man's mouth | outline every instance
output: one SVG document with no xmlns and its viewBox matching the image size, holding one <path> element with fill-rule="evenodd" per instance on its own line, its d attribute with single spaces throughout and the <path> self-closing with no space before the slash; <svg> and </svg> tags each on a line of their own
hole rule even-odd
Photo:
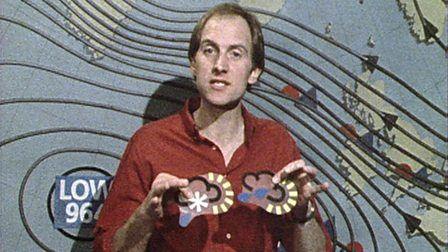
<svg viewBox="0 0 448 252">
<path fill-rule="evenodd" d="M 229 85 L 230 85 L 230 83 L 224 80 L 217 80 L 215 79 L 210 81 L 210 84 L 212 88 L 217 89 L 219 90 L 224 88 Z"/>
</svg>

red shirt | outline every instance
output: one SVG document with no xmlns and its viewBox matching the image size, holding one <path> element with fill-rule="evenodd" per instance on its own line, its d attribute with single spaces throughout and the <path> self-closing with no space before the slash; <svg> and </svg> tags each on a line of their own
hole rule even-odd
<svg viewBox="0 0 448 252">
<path fill-rule="evenodd" d="M 161 120 L 145 125 L 136 132 L 129 142 L 118 169 L 110 192 L 103 207 L 94 232 L 95 236 L 94 247 L 95 251 L 110 251 L 112 238 L 118 228 L 120 228 L 147 196 L 154 178 L 162 171 L 185 179 L 210 172 L 225 175 L 231 184 L 236 197 L 242 190 L 242 178 L 248 172 L 255 172 L 261 170 L 269 170 L 275 173 L 292 161 L 301 157 L 293 139 L 283 127 L 270 120 L 256 118 L 243 108 L 242 113 L 245 125 L 245 141 L 235 152 L 229 164 L 225 166 L 224 159 L 219 149 L 210 141 L 200 136 L 191 114 L 199 107 L 199 99 L 188 100 L 183 110 L 179 113 Z M 291 232 L 288 228 L 292 226 L 284 216 L 277 216 L 269 213 L 255 205 L 240 203 L 235 196 L 234 203 L 228 212 L 218 215 L 203 215 L 197 217 L 185 228 L 179 226 L 179 208 L 172 202 L 165 208 L 164 217 L 156 222 L 156 229 L 149 242 L 148 251 L 276 251 L 278 242 L 283 232 Z M 328 234 L 323 227 L 327 239 L 327 248 L 332 249 Z M 321 217 L 317 212 L 317 219 L 323 228 Z"/>
</svg>

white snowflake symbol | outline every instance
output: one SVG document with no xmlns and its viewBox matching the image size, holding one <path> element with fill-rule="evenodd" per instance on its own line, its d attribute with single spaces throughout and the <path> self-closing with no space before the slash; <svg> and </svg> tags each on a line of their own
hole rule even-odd
<svg viewBox="0 0 448 252">
<path fill-rule="evenodd" d="M 206 208 L 208 205 L 208 197 L 206 194 L 202 194 L 202 196 L 199 191 L 197 191 L 194 193 L 194 197 L 188 200 L 188 201 L 192 202 L 189 204 L 189 208 L 192 209 L 196 208 L 196 212 L 198 212 L 198 213 L 202 211 L 202 207 Z"/>
</svg>

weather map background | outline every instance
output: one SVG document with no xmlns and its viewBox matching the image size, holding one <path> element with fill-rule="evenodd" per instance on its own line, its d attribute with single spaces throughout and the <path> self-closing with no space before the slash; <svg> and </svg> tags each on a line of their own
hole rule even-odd
<svg viewBox="0 0 448 252">
<path fill-rule="evenodd" d="M 256 115 L 280 121 L 287 126 L 309 163 L 321 170 L 317 182 L 330 181 L 331 191 L 318 197 L 322 214 L 339 250 L 348 249 L 371 251 L 442 251 L 447 249 L 447 128 L 447 45 L 446 2 L 439 0 L 367 0 L 333 1 L 290 0 L 258 1 L 241 0 L 237 2 L 260 15 L 266 42 L 266 69 L 260 81 L 245 97 L 245 105 Z M 66 0 L 0 0 L 0 119 L 1 223 L 2 251 L 33 251 L 37 249 L 84 251 L 91 248 L 91 228 L 55 230 L 52 221 L 54 177 L 64 174 L 91 175 L 114 174 L 127 141 L 142 124 L 165 116 L 180 108 L 183 101 L 194 93 L 188 68 L 187 52 L 189 36 L 194 24 L 205 10 L 222 1 Z"/>
</svg>

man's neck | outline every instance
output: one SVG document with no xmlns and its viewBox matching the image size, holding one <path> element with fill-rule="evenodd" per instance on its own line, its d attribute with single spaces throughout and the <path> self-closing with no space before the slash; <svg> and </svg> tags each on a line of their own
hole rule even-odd
<svg viewBox="0 0 448 252">
<path fill-rule="evenodd" d="M 242 113 L 241 103 L 231 109 L 224 109 L 209 105 L 201 101 L 201 105 L 193 114 L 194 121 L 199 128 L 199 133 L 219 146 L 223 147 L 228 145 L 235 141 L 239 142 L 244 139 L 244 121 Z"/>
</svg>

